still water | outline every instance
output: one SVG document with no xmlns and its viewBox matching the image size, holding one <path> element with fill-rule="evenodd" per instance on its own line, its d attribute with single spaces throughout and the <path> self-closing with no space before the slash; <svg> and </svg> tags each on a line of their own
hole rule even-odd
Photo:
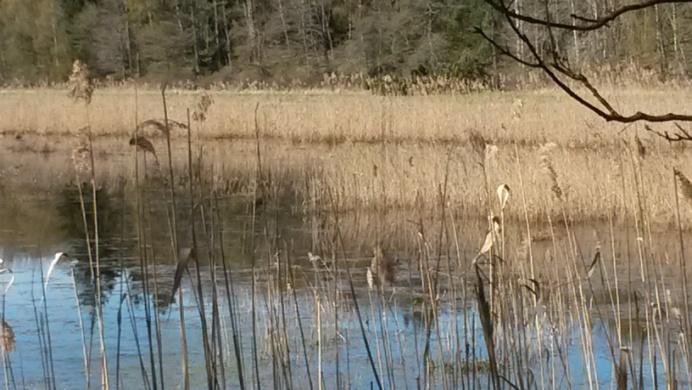
<svg viewBox="0 0 692 390">
<path fill-rule="evenodd" d="M 372 255 L 371 231 L 347 228 L 352 219 L 343 216 L 343 230 L 325 232 L 306 209 L 305 202 L 289 192 L 262 204 L 241 184 L 214 199 L 200 192 L 198 198 L 207 200 L 190 206 L 183 175 L 175 188 L 178 205 L 174 225 L 167 181 L 151 177 L 141 183 L 141 192 L 109 170 L 95 192 L 100 241 L 94 241 L 92 189 L 85 181 L 83 212 L 78 189 L 69 167 L 42 167 L 20 173 L 23 179 L 5 180 L 0 188 L 0 256 L 3 260 L 0 284 L 10 287 L 2 297 L 5 328 L 2 379 L 5 388 L 97 388 L 107 381 L 112 388 L 184 388 L 182 345 L 185 341 L 190 388 L 241 388 L 241 377 L 246 388 L 377 388 L 379 382 L 383 388 L 488 388 L 490 375 L 488 354 L 479 313 L 474 273 L 468 271 L 483 234 L 468 235 L 455 245 L 459 251 L 435 256 L 434 242 L 422 248 L 402 229 L 392 228 L 388 248 L 396 259 L 396 281 L 381 290 L 368 287 L 367 271 Z M 628 274 L 628 288 L 649 291 L 636 281 L 637 262 L 620 261 L 598 278 L 573 288 L 553 279 L 562 311 L 539 305 L 493 315 L 500 370 L 513 386 L 528 388 L 615 387 L 615 362 L 623 362 L 631 384 L 645 389 L 666 384 L 666 372 L 675 371 L 674 381 L 684 387 L 688 382 L 685 334 L 676 320 L 657 318 L 650 310 L 631 318 L 634 295 L 624 292 L 616 306 L 612 292 L 626 290 L 623 281 Z M 597 236 L 615 237 L 607 225 L 574 227 L 573 241 L 562 239 L 534 244 L 535 263 L 546 265 L 544 277 L 552 275 L 546 267 L 571 244 L 593 249 Z M 171 297 L 176 269 L 175 246 L 188 247 L 196 244 L 199 267 L 192 261 L 182 274 L 179 296 Z M 629 231 L 619 231 L 612 251 L 618 259 L 638 251 Z M 676 294 L 675 263 L 672 259 L 658 269 L 662 290 Z M 89 263 L 89 246 L 93 257 L 98 247 L 100 300 Z M 56 251 L 69 254 L 56 265 L 48 283 L 43 282 Z M 469 219 L 458 223 L 471 231 L 483 232 L 484 221 Z M 431 273 L 440 279 L 434 300 L 426 287 Z M 669 258 L 675 243 L 660 241 L 661 258 Z M 648 315 L 656 326 L 656 337 L 640 323 Z M 407 216 L 395 215 L 391 224 L 411 225 Z M 507 302 L 521 305 L 532 300 L 529 296 Z M 614 285 L 613 272 L 621 275 L 621 286 Z M 569 306 L 573 299 L 584 299 L 581 305 Z M 520 239 L 507 235 L 507 246 Z M 5 160 L 4 174 L 13 168 Z M 90 237 L 87 247 L 85 219 Z M 170 239 L 175 229 L 177 244 Z M 331 246 L 323 243 L 328 234 Z"/>
</svg>

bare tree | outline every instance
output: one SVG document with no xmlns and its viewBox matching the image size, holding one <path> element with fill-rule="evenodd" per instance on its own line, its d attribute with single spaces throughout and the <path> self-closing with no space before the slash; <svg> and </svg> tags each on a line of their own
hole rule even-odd
<svg viewBox="0 0 692 390">
<path fill-rule="evenodd" d="M 522 45 L 514 51 L 478 26 L 475 30 L 497 50 L 502 54 L 527 67 L 540 70 L 562 90 L 573 99 L 607 121 L 626 123 L 643 122 L 657 123 L 674 122 L 675 128 L 671 131 L 657 131 L 646 125 L 648 130 L 670 141 L 683 141 L 692 142 L 692 131 L 685 128 L 677 122 L 692 122 L 692 113 L 678 113 L 654 114 L 642 109 L 630 114 L 623 113 L 614 106 L 589 79 L 575 66 L 570 64 L 567 58 L 558 48 L 557 32 L 587 33 L 609 28 L 611 24 L 624 15 L 649 9 L 654 9 L 658 18 L 658 6 L 665 4 L 692 3 L 692 0 L 645 0 L 612 9 L 608 12 L 590 17 L 572 12 L 567 21 L 552 13 L 549 6 L 549 0 L 544 0 L 545 7 L 542 15 L 530 14 L 504 0 L 482 0 L 503 17 L 510 30 Z M 528 24 L 544 30 L 545 34 L 536 38 L 527 34 L 521 24 Z M 575 84 L 584 88 L 578 89 L 571 86 Z"/>
</svg>

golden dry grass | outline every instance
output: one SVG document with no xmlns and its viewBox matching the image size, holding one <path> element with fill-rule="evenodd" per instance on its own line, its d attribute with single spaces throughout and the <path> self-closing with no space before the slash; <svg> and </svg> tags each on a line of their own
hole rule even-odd
<svg viewBox="0 0 692 390">
<path fill-rule="evenodd" d="M 557 91 L 546 90 L 520 93 L 484 92 L 465 96 L 379 97 L 362 93 L 338 94 L 316 91 L 284 93 L 241 93 L 211 92 L 213 101 L 203 125 L 194 124 L 193 132 L 201 138 L 206 164 L 214 163 L 217 183 L 251 181 L 255 170 L 254 107 L 259 102 L 258 116 L 265 169 L 272 170 L 272 178 L 286 178 L 282 185 L 307 198 L 311 182 L 324 202 L 325 194 L 336 194 L 341 210 L 435 210 L 439 205 L 438 191 L 444 181 L 448 162 L 448 203 L 456 214 L 483 215 L 488 211 L 487 193 L 491 194 L 490 208 L 497 208 L 494 189 L 504 182 L 514 191 L 505 218 L 522 219 L 521 193 L 525 191 L 528 217 L 535 222 L 567 216 L 576 221 L 634 218 L 639 199 L 643 199 L 646 220 L 668 227 L 675 220 L 673 167 L 689 176 L 692 156 L 688 149 L 670 145 L 634 125 L 621 132 L 623 125 L 604 123 Z M 73 179 L 69 152 L 80 143 L 78 129 L 85 125 L 85 105 L 70 101 L 65 90 L 8 90 L 0 94 L 0 131 L 6 135 L 2 143 L 7 153 L 0 157 L 0 175 L 50 187 Z M 121 136 L 98 141 L 95 146 L 100 181 L 119 176 L 133 178 L 132 149 L 127 142 L 137 114 L 139 122 L 163 117 L 159 91 L 139 91 L 136 100 L 132 89 L 97 90 L 88 109 L 92 131 L 98 135 Z M 682 90 L 643 90 L 629 89 L 612 96 L 621 106 L 644 107 L 653 112 L 682 109 L 690 93 Z M 183 122 L 186 108 L 194 109 L 201 94 L 174 90 L 168 93 L 170 118 Z M 186 146 L 182 139 L 175 142 L 174 158 L 184 170 Z M 161 154 L 166 148 L 159 131 L 152 134 L 153 147 Z M 478 150 L 484 141 L 495 146 L 490 154 Z M 643 146 L 647 149 L 644 158 L 639 151 Z M 692 215 L 686 207 L 682 214 Z M 682 220 L 687 228 L 690 218 Z"/>
<path fill-rule="evenodd" d="M 669 252 L 678 249 L 670 230 L 676 220 L 676 179 L 683 195 L 688 196 L 692 156 L 687 148 L 666 144 L 634 125 L 621 132 L 622 125 L 604 124 L 553 90 L 520 94 L 482 93 L 464 97 L 384 98 L 360 94 L 318 94 L 314 92 L 303 94 L 216 94 L 204 127 L 195 126 L 194 160 L 203 162 L 201 192 L 204 196 L 212 185 L 228 198 L 252 205 L 252 189 L 257 187 L 253 111 L 259 101 L 263 178 L 271 177 L 267 194 L 285 195 L 292 200 L 281 220 L 294 217 L 325 240 L 336 241 L 335 224 L 348 244 L 370 249 L 374 243 L 400 240 L 395 247 L 419 254 L 420 276 L 424 277 L 423 259 L 445 235 L 437 217 L 445 215 L 453 232 L 459 262 L 454 271 L 448 261 L 449 275 L 440 274 L 452 287 L 443 287 L 456 300 L 454 277 L 463 275 L 463 259 L 478 253 L 488 212 L 500 212 L 495 189 L 504 183 L 512 192 L 503 214 L 502 265 L 499 274 L 500 308 L 543 306 L 549 322 L 540 325 L 536 315 L 536 333 L 566 331 L 569 315 L 586 316 L 603 304 L 621 322 L 618 275 L 644 297 L 643 307 L 659 308 L 650 326 L 663 317 L 650 286 L 681 286 L 679 269 L 669 266 Z M 29 213 L 37 213 L 44 231 L 59 231 L 61 219 L 54 202 L 41 202 L 39 209 L 26 208 L 24 195 L 66 187 L 75 177 L 71 152 L 84 141 L 77 129 L 84 126 L 85 106 L 64 102 L 59 91 L 36 92 L 43 103 L 26 109 L 31 91 L 15 91 L 0 100 L 1 110 L 18 115 L 3 117 L 0 145 L 0 198 L 7 207 L 0 208 L 0 220 L 13 222 L 13 231 L 35 231 L 36 223 L 26 227 Z M 140 121 L 161 118 L 157 92 L 143 92 L 138 105 L 126 91 L 111 90 L 96 94 L 89 112 L 93 131 L 103 136 L 94 141 L 98 188 L 111 188 L 124 177 L 131 209 L 136 198 L 132 190 L 136 157 L 149 162 L 146 179 L 142 179 L 146 195 L 165 188 L 167 173 L 145 153 L 136 154 L 129 141 L 136 107 Z M 627 91 L 616 98 L 622 104 L 645 106 L 654 111 L 677 110 L 688 97 L 684 91 Z M 174 177 L 180 189 L 186 185 L 187 143 L 182 136 L 173 141 Z M 195 107 L 195 94 L 171 94 L 171 118 L 182 121 L 185 107 Z M 518 275 L 551 294 L 528 298 L 513 281 Z M 166 167 L 165 145 L 160 129 L 153 132 L 147 149 L 158 151 Z M 586 258 L 602 258 L 596 276 L 576 263 L 583 250 Z M 640 250 L 641 283 L 632 280 L 630 252 L 636 263 L 634 245 Z M 692 207 L 685 203 L 681 211 L 683 228 L 690 229 Z M 590 322 L 578 327 L 584 340 L 592 340 Z M 535 315 L 522 311 L 522 326 L 530 328 Z M 267 214 L 275 204 L 269 199 L 257 212 Z M 442 186 L 447 194 L 443 214 L 440 209 Z M 666 254 L 645 259 L 641 252 Z M 610 283 L 613 277 L 617 299 L 614 303 Z M 614 234 L 611 217 L 621 230 Z M 169 242 L 155 252 L 164 253 Z M 532 241 L 528 239 L 528 225 L 532 230 Z M 658 332 L 646 331 L 658 340 Z"/>
<path fill-rule="evenodd" d="M 449 158 L 448 204 L 456 215 L 480 216 L 488 211 L 484 174 L 470 146 L 415 144 L 389 145 L 368 144 L 320 145 L 296 145 L 278 140 L 265 140 L 262 145 L 263 165 L 279 187 L 303 197 L 310 196 L 309 186 L 316 188 L 320 203 L 326 208 L 328 193 L 335 194 L 343 211 L 416 210 L 434 211 L 439 205 L 438 191 L 445 179 L 446 166 Z M 561 198 L 555 196 L 553 179 L 544 169 L 539 146 L 501 145 L 495 157 L 486 167 L 491 194 L 491 207 L 499 214 L 499 206 L 494 191 L 500 184 L 507 184 L 512 190 L 512 197 L 505 211 L 507 219 L 523 219 L 520 175 L 523 180 L 529 218 L 543 223 L 549 218 L 561 218 L 564 209 L 574 221 L 604 220 L 611 216 L 618 220 L 632 219 L 637 209 L 637 178 L 640 168 L 643 185 L 639 185 L 650 221 L 666 226 L 675 222 L 673 166 L 678 166 L 689 175 L 692 164 L 692 152 L 664 146 L 650 148 L 645 161 L 639 161 L 631 143 L 593 150 L 556 147 L 549 154 L 563 194 Z M 21 141 L 5 136 L 0 143 L 7 152 L 0 156 L 0 177 L 8 187 L 58 188 L 72 181 L 74 176 L 70 152 L 79 142 L 79 138 L 69 137 L 56 141 L 52 138 L 25 136 Z M 203 143 L 205 166 L 214 165 L 215 179 L 218 188 L 251 188 L 255 170 L 255 150 L 253 140 L 228 140 Z M 109 138 L 98 141 L 95 146 L 98 181 L 115 183 L 119 177 L 134 178 L 133 150 L 126 138 Z M 185 144 L 180 141 L 175 144 L 174 156 L 176 169 L 185 170 Z M 163 154 L 165 141 L 156 138 L 152 143 Z M 149 158 L 150 175 L 157 175 L 153 160 Z M 23 143 L 37 145 L 37 150 L 17 146 Z M 692 208 L 683 207 L 683 215 L 692 217 Z M 41 153 L 48 141 L 53 152 Z M 692 218 L 685 218 L 683 222 L 688 228 Z"/>
<path fill-rule="evenodd" d="M 541 143 L 550 141 L 569 147 L 590 147 L 612 142 L 623 126 L 602 121 L 557 90 L 541 90 L 526 92 L 481 92 L 462 96 L 394 97 L 373 96 L 367 93 L 330 93 L 319 89 L 294 92 L 260 92 L 244 93 L 219 91 L 211 92 L 214 103 L 209 109 L 205 126 L 200 135 L 207 137 L 254 137 L 254 107 L 259 102 L 259 119 L 262 135 L 300 142 L 328 142 L 335 143 L 351 141 L 375 142 L 379 140 L 441 142 L 466 141 L 468 129 L 475 129 L 495 143 Z M 0 90 L 0 132 L 33 132 L 41 134 L 73 134 L 86 125 L 86 111 L 83 104 L 73 102 L 66 90 L 52 89 Z M 139 90 L 136 97 L 133 88 L 96 89 L 88 111 L 93 133 L 105 135 L 130 134 L 134 128 L 136 115 L 140 120 L 164 118 L 160 94 L 157 90 Z M 607 94 L 625 112 L 643 108 L 652 112 L 684 111 L 692 93 L 684 89 L 648 90 L 632 88 Z M 172 119 L 184 122 L 187 108 L 194 110 L 201 93 L 171 89 L 168 93 L 169 114 Z M 645 144 L 650 137 L 640 134 Z M 638 129 L 635 124 L 626 134 Z"/>
</svg>

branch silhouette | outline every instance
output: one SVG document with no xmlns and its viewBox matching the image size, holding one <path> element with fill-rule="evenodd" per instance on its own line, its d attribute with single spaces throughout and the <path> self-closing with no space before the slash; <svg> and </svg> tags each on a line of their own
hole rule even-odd
<svg viewBox="0 0 692 390">
<path fill-rule="evenodd" d="M 516 62 L 533 69 L 539 69 L 564 92 L 574 100 L 608 122 L 632 123 L 637 122 L 662 123 L 672 122 L 692 122 L 692 114 L 671 112 L 660 114 L 639 110 L 630 114 L 624 113 L 617 109 L 583 73 L 572 68 L 556 49 L 554 34 L 555 29 L 588 32 L 606 27 L 613 21 L 625 14 L 646 9 L 660 4 L 683 3 L 690 3 L 692 0 L 650 0 L 617 8 L 598 18 L 592 19 L 572 14 L 573 23 L 564 23 L 552 21 L 547 5 L 544 18 L 523 14 L 515 11 L 503 0 L 483 0 L 493 9 L 502 15 L 513 33 L 529 53 L 524 57 L 510 49 L 488 34 L 480 27 L 473 29 L 500 53 Z M 662 132 L 651 130 L 650 126 L 647 130 L 670 141 L 692 141 L 692 134 L 677 123 L 675 123 L 675 130 Z M 533 40 L 519 27 L 518 22 L 524 22 L 543 27 L 550 38 L 540 43 Z M 575 84 L 584 89 L 578 89 L 570 85 Z"/>
</svg>

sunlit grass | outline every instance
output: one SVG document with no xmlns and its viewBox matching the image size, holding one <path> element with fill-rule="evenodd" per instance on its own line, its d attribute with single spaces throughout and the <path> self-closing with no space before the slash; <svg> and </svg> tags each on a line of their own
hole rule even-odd
<svg viewBox="0 0 692 390">
<path fill-rule="evenodd" d="M 204 137 L 254 137 L 254 108 L 259 102 L 258 119 L 263 136 L 286 139 L 296 142 L 377 142 L 381 141 L 442 143 L 461 142 L 467 138 L 467 130 L 477 130 L 494 143 L 535 144 L 550 141 L 569 147 L 591 148 L 613 143 L 621 135 L 622 125 L 605 123 L 557 90 L 540 90 L 505 92 L 486 91 L 454 96 L 381 97 L 364 92 L 332 93 L 320 89 L 290 92 L 241 92 L 211 91 L 214 103 L 210 108 L 203 128 L 198 133 Z M 85 126 L 85 107 L 70 100 L 66 90 L 54 89 L 0 90 L 0 132 L 28 132 L 42 134 L 75 134 Z M 109 135 L 131 134 L 135 119 L 163 119 L 163 110 L 158 90 L 135 90 L 131 88 L 96 89 L 89 107 L 89 118 L 94 134 Z M 606 92 L 613 102 L 624 112 L 645 108 L 649 111 L 659 113 L 685 109 L 691 93 L 684 89 L 658 89 L 648 90 L 631 88 Z M 194 107 L 200 92 L 178 90 L 167 93 L 171 119 L 184 122 L 185 109 Z M 630 126 L 626 134 L 636 132 L 640 126 Z M 645 141 L 650 137 L 640 134 Z"/>
<path fill-rule="evenodd" d="M 0 102 L 0 112 L 15 113 L 1 118 L 0 167 L 2 190 L 2 217 L 22 219 L 21 195 L 82 184 L 72 151 L 85 151 L 95 162 L 87 170 L 94 218 L 98 191 L 120 190 L 117 212 L 98 212 L 105 222 L 122 224 L 120 232 L 138 243 L 132 269 L 139 269 L 147 322 L 154 320 L 147 345 L 152 382 L 157 380 L 155 357 L 179 347 L 155 342 L 151 331 L 158 331 L 160 286 L 179 286 L 179 300 L 187 289 L 186 307 L 197 306 L 203 339 L 190 335 L 190 345 L 207 345 L 206 322 L 209 318 L 212 345 L 220 345 L 221 355 L 204 353 L 207 379 L 218 378 L 216 359 L 237 359 L 249 383 L 272 371 L 274 383 L 291 384 L 285 367 L 311 382 L 329 375 L 338 346 L 347 345 L 360 351 L 360 357 L 341 356 L 342 362 L 370 360 L 363 375 L 394 384 L 400 371 L 425 383 L 455 388 L 461 379 L 475 386 L 501 374 L 523 387 L 557 387 L 563 383 L 605 385 L 600 371 L 605 364 L 620 374 L 627 361 L 650 377 L 687 378 L 675 356 L 690 357 L 683 338 L 670 336 L 688 302 L 676 285 L 686 285 L 683 244 L 692 209 L 677 206 L 676 184 L 687 198 L 692 157 L 684 147 L 667 145 L 637 127 L 603 123 L 554 90 L 513 93 L 481 92 L 463 96 L 381 97 L 358 93 L 338 94 L 315 91 L 284 93 L 215 93 L 205 121 L 193 122 L 191 142 L 180 129 L 169 149 L 161 127 L 146 133 L 147 146 L 130 141 L 135 124 L 163 118 L 159 92 L 112 89 L 97 91 L 90 106 L 72 104 L 60 90 L 11 91 Z M 645 105 L 652 110 L 673 110 L 688 99 L 685 91 L 620 90 L 613 100 L 630 107 Z M 392 288 L 365 290 L 367 272 L 380 268 L 370 257 L 379 244 L 393 256 Z M 170 119 L 183 123 L 186 109 L 195 107 L 200 94 L 173 90 L 168 96 Z M 165 264 L 174 264 L 179 247 L 202 248 L 188 272 L 165 276 Z M 232 249 L 252 259 L 226 270 L 225 251 L 228 237 L 242 243 Z M 403 342 L 396 312 L 412 310 L 414 337 Z M 40 207 L 45 229 L 58 230 L 61 217 L 50 202 Z M 180 351 L 186 351 L 186 328 L 193 319 L 179 305 Z M 15 224 L 29 240 L 48 243 L 34 227 Z M 489 220 L 501 224 L 487 249 L 482 248 Z M 96 136 L 92 148 L 84 149 L 84 120 Z M 594 324 L 614 319 L 615 327 L 600 335 Z M 299 231 L 305 248 L 296 251 L 292 228 Z M 230 275 L 245 277 L 245 284 L 220 283 Z M 634 326 L 647 328 L 640 340 L 631 338 Z M 197 360 L 189 372 L 195 378 L 203 377 Z M 107 231 L 94 229 L 94 239 L 84 239 L 98 249 L 97 235 Z M 229 225 L 240 215 L 246 218 L 241 229 Z M 307 247 L 325 262 L 309 262 Z M 84 208 L 79 222 L 89 231 Z M 665 362 L 659 373 L 654 365 L 656 358 Z M 679 237 L 670 233 L 680 220 Z M 337 375 L 350 375 L 339 365 Z M 162 164 L 150 160 L 155 151 Z"/>
</svg>

